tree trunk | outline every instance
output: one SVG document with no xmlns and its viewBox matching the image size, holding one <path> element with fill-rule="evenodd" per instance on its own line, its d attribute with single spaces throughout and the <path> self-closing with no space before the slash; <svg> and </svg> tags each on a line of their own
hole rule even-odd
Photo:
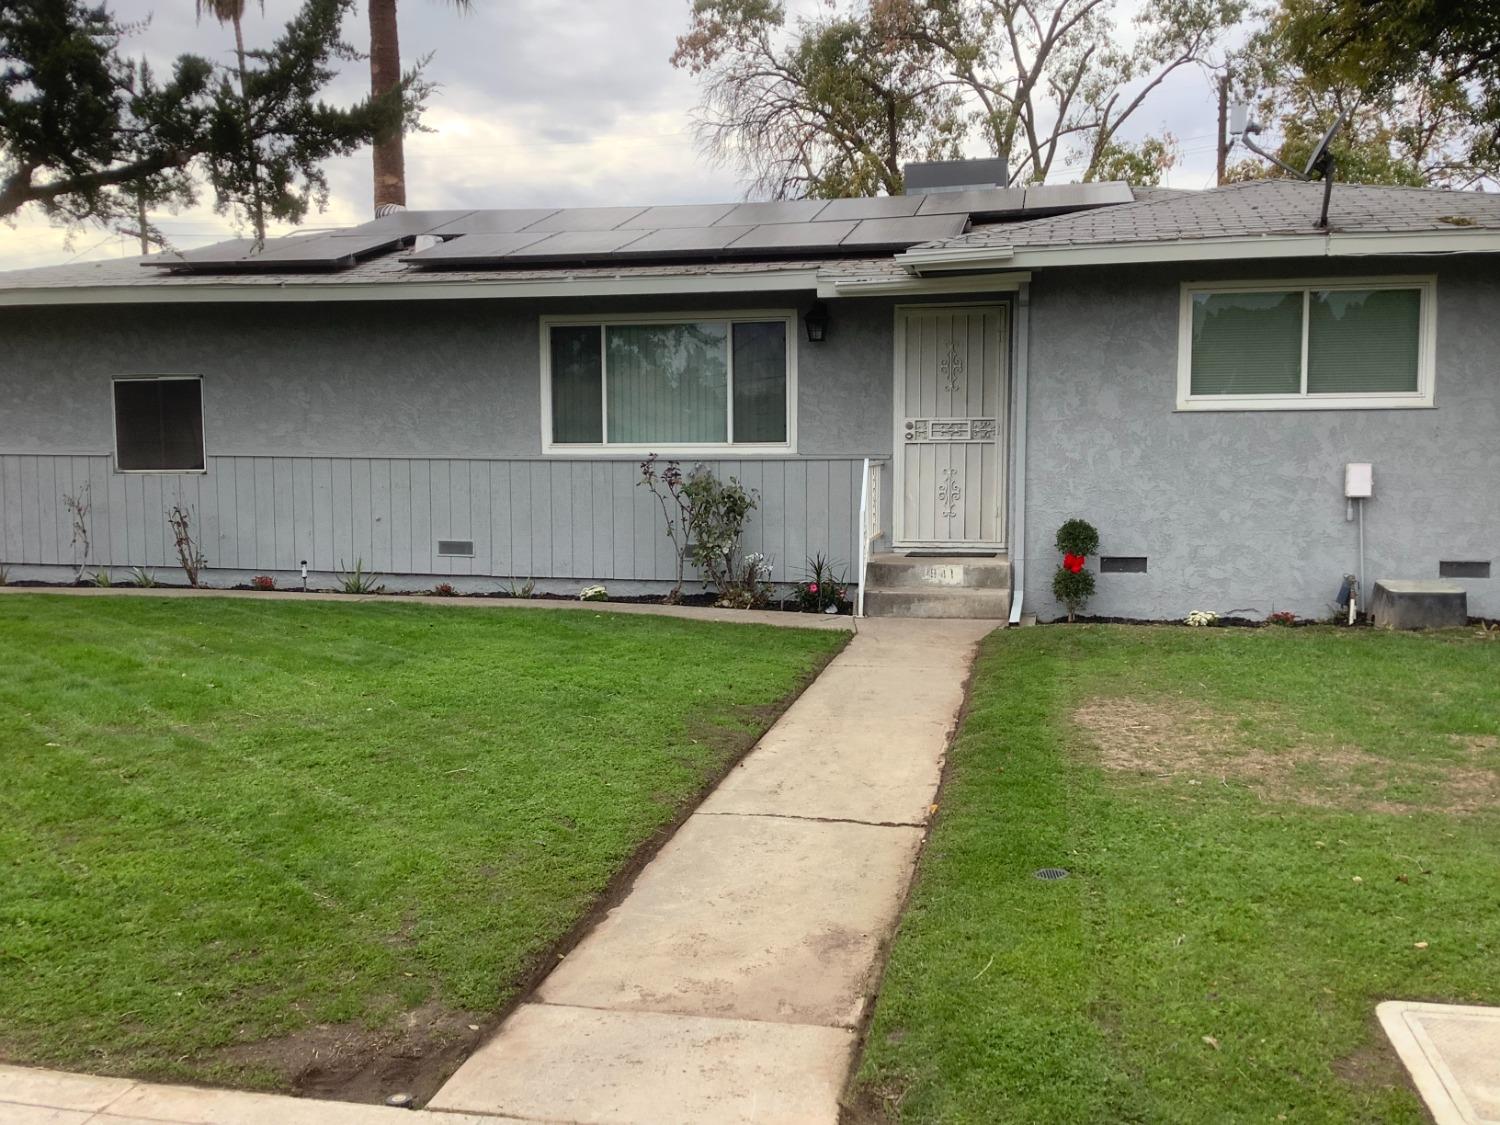
<svg viewBox="0 0 1500 1125">
<path fill-rule="evenodd" d="M 371 90 L 374 96 L 384 95 L 399 85 L 401 70 L 397 17 L 397 0 L 369 0 Z M 377 211 L 383 204 L 406 205 L 406 192 L 404 164 L 403 129 L 400 121 L 376 137 L 373 146 L 373 203 Z"/>
<path fill-rule="evenodd" d="M 265 207 L 260 182 L 259 154 L 248 94 L 247 79 L 246 54 L 240 10 L 235 10 L 231 20 L 235 41 L 238 81 L 246 132 L 247 155 L 252 186 L 251 217 L 257 246 L 263 245 L 266 237 Z"/>
</svg>

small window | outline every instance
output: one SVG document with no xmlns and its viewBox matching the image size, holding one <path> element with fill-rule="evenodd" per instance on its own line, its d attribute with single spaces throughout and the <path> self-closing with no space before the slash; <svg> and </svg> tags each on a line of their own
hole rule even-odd
<svg viewBox="0 0 1500 1125">
<path fill-rule="evenodd" d="M 789 447 L 790 317 L 747 316 L 694 319 L 604 320 L 586 323 L 544 322 L 550 416 L 544 427 L 552 445 L 580 447 L 614 446 L 639 449 L 733 446 L 784 448 Z"/>
<path fill-rule="evenodd" d="M 197 377 L 162 377 L 158 378 L 122 378 L 114 381 L 116 468 L 121 471 L 141 471 L 176 472 L 201 471 L 205 468 L 201 388 L 201 379 Z"/>
<path fill-rule="evenodd" d="M 1184 287 L 1179 368 L 1179 407 L 1186 409 L 1307 409 L 1424 406 L 1432 405 L 1432 345 L 1430 330 L 1433 283 L 1429 280 L 1379 281 Z"/>
</svg>

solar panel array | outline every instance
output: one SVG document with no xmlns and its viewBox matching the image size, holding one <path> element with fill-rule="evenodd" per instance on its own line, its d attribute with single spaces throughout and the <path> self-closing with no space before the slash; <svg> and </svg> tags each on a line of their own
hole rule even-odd
<svg viewBox="0 0 1500 1125">
<path fill-rule="evenodd" d="M 143 264 L 168 268 L 212 270 L 334 270 L 427 236 L 440 241 L 401 257 L 403 262 L 431 268 L 650 260 L 687 260 L 732 257 L 777 257 L 893 251 L 962 234 L 972 220 L 1013 220 L 1134 201 L 1128 184 L 1107 183 L 986 189 L 839 200 L 793 200 L 734 204 L 397 212 L 348 229 L 267 240 L 259 249 L 251 240 L 240 239 L 192 251 L 155 256 Z"/>
</svg>

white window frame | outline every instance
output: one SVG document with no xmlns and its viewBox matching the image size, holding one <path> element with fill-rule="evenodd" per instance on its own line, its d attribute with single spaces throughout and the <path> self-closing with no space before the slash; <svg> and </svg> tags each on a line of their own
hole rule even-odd
<svg viewBox="0 0 1500 1125">
<path fill-rule="evenodd" d="M 113 454 L 112 463 L 113 470 L 116 474 L 157 476 L 207 475 L 209 462 L 204 385 L 204 377 L 200 374 L 138 374 L 113 376 L 110 382 L 111 432 Z M 119 434 L 115 387 L 119 383 L 145 381 L 159 382 L 174 381 L 197 381 L 200 386 L 200 432 L 203 442 L 204 467 L 196 469 L 127 469 L 121 467 L 118 443 Z"/>
<path fill-rule="evenodd" d="M 541 434 L 544 455 L 583 456 L 617 455 L 636 457 L 654 453 L 683 457 L 737 455 L 788 455 L 796 453 L 797 364 L 799 315 L 795 309 L 763 309 L 755 310 L 688 310 L 665 313 L 549 315 L 540 318 Z M 613 325 L 680 324 L 684 323 L 725 323 L 732 329 L 728 351 L 727 441 L 723 443 L 685 443 L 621 444 L 608 442 L 608 382 L 607 363 L 602 367 L 601 390 L 603 401 L 600 443 L 559 443 L 553 441 L 551 349 L 550 336 L 553 326 L 601 326 L 601 350 L 607 338 L 604 328 Z M 779 443 L 733 443 L 734 400 L 732 326 L 737 323 L 783 321 L 786 327 L 786 441 Z"/>
<path fill-rule="evenodd" d="M 1181 287 L 1179 321 L 1177 411 L 1229 411 L 1391 409 L 1430 408 L 1434 406 L 1436 335 L 1436 279 L 1434 275 L 1368 278 L 1274 279 L 1250 281 L 1184 283 Z M 1383 290 L 1419 290 L 1418 388 L 1412 392 L 1387 392 L 1316 394 L 1307 392 L 1309 315 L 1310 294 L 1314 291 Z M 1301 357 L 1302 390 L 1295 394 L 1195 395 L 1191 391 L 1193 300 L 1200 294 L 1301 291 L 1303 298 Z"/>
</svg>

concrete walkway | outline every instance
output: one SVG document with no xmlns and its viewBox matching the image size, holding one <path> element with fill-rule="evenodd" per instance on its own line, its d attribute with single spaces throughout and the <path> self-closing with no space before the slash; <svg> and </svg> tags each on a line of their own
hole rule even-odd
<svg viewBox="0 0 1500 1125">
<path fill-rule="evenodd" d="M 428 1110 L 580 1123 L 834 1123 L 862 1018 L 913 870 L 976 643 L 995 622 L 874 619 L 861 621 L 856 637 L 642 872 L 627 896 L 433 1098 Z"/>
</svg>

